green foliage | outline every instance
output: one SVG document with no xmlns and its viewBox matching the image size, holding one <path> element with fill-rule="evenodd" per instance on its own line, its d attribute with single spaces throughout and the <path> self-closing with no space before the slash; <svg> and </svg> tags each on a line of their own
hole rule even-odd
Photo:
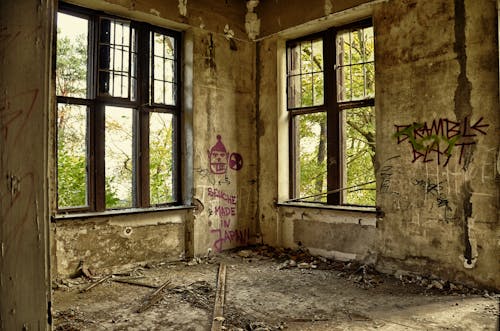
<svg viewBox="0 0 500 331">
<path fill-rule="evenodd" d="M 164 123 L 161 130 L 152 133 L 150 137 L 150 200 L 151 204 L 159 204 L 172 201 L 172 170 L 173 166 L 172 161 L 172 126 Z"/>
<path fill-rule="evenodd" d="M 86 106 L 59 104 L 57 111 L 57 169 L 58 203 L 59 208 L 83 207 L 87 205 L 88 192 L 87 111 Z M 114 107 L 106 107 L 106 157 L 105 202 L 106 208 L 132 207 L 132 192 L 133 154 L 127 144 L 133 141 L 132 132 L 132 116 L 123 109 L 119 110 Z M 172 115 L 167 114 L 151 113 L 152 119 L 150 141 L 150 204 L 160 204 L 172 201 L 172 171 L 173 167 L 172 138 Z M 88 53 L 87 38 L 85 34 L 69 37 L 64 35 L 58 29 L 56 69 L 56 95 L 83 98 L 87 98 L 87 65 Z M 156 34 L 155 39 L 155 46 L 161 53 L 164 47 L 168 55 L 173 56 L 172 38 Z"/>
<path fill-rule="evenodd" d="M 344 203 L 358 205 L 375 205 L 375 183 L 364 185 L 362 184 L 375 181 L 374 159 L 375 155 L 375 116 L 373 107 L 363 107 L 345 110 L 343 115 L 345 127 L 344 136 L 344 166 L 346 174 L 346 180 L 345 187 L 354 187 L 344 192 Z M 326 112 L 296 116 L 298 149 L 297 171 L 299 175 L 299 196 L 303 197 L 327 192 L 326 180 L 327 176 L 326 143 Z M 359 99 L 374 95 L 374 64 L 370 63 L 373 59 L 373 44 L 370 33 L 363 30 L 347 31 L 338 39 L 341 43 L 339 54 L 342 66 L 338 69 L 342 78 L 339 84 L 339 100 L 346 101 Z M 314 74 L 301 76 L 300 100 L 292 100 L 293 105 L 308 106 L 323 104 L 323 75 Z M 300 45 L 302 72 L 311 72 L 323 69 L 322 53 L 313 50 L 313 43 Z M 326 201 L 326 194 L 313 199 L 315 201 Z"/>
<path fill-rule="evenodd" d="M 84 34 L 80 34 L 73 40 L 66 36 L 64 37 L 59 36 L 61 31 L 58 31 L 57 48 L 56 73 L 56 94 L 60 96 L 86 97 L 87 57 L 87 41 Z"/>
<path fill-rule="evenodd" d="M 59 208 L 83 206 L 87 205 L 87 197 L 86 182 L 87 180 L 85 171 L 86 165 L 86 158 L 81 156 L 70 154 L 65 148 L 59 148 L 58 153 L 58 204 Z"/>
</svg>

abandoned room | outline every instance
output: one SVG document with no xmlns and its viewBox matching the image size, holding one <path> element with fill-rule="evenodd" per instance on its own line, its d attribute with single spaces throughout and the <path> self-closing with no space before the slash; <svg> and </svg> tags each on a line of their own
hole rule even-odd
<svg viewBox="0 0 500 331">
<path fill-rule="evenodd" d="M 497 330 L 499 326 L 500 274 L 500 213 L 499 0 L 1 0 L 0 13 L 0 330 Z"/>
</svg>

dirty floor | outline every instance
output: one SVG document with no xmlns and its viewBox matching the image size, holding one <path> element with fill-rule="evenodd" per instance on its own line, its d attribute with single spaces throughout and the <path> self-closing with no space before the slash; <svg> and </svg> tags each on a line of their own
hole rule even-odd
<svg viewBox="0 0 500 331">
<path fill-rule="evenodd" d="M 53 281 L 53 330 L 211 330 L 220 263 L 226 265 L 226 275 L 223 329 L 259 331 L 274 330 L 499 330 L 499 295 L 444 282 L 437 279 L 408 276 L 393 277 L 379 274 L 367 266 L 315 258 L 304 252 L 293 252 L 260 247 L 184 262 L 148 264 L 131 270 L 118 272 L 91 288 L 87 288 L 106 275 L 97 275 L 92 279 L 85 277 Z M 151 295 L 160 285 L 166 285 L 155 297 Z"/>
</svg>

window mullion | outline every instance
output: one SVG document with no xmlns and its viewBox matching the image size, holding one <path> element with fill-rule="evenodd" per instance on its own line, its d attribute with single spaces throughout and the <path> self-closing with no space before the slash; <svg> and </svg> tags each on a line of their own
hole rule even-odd
<svg viewBox="0 0 500 331">
<path fill-rule="evenodd" d="M 94 140 L 92 148 L 94 151 L 94 163 L 95 167 L 94 171 L 95 199 L 95 211 L 103 211 L 106 207 L 105 177 L 105 105 L 101 103 L 97 103 L 93 113 L 94 128 L 93 133 Z"/>
<path fill-rule="evenodd" d="M 138 150 L 136 154 L 137 159 L 136 175 L 137 180 L 135 193 L 138 206 L 146 208 L 150 206 L 149 185 L 150 181 L 149 166 L 149 109 L 145 106 L 150 103 L 150 90 L 151 86 L 150 73 L 150 57 L 152 56 L 151 45 L 151 33 L 145 24 L 138 24 L 138 48 L 142 51 L 137 53 L 138 59 L 138 82 L 139 80 L 138 91 L 139 108 L 138 121 L 137 142 L 135 145 Z"/>
<path fill-rule="evenodd" d="M 336 49 L 336 39 L 335 30 L 331 29 L 325 36 L 324 41 L 325 91 L 325 100 L 327 111 L 327 190 L 332 191 L 340 188 L 342 184 L 342 170 L 341 149 L 342 138 L 341 133 L 340 112 L 337 100 L 337 92 L 336 69 L 335 67 L 337 54 Z M 340 204 L 340 192 L 327 194 L 327 204 Z"/>
</svg>

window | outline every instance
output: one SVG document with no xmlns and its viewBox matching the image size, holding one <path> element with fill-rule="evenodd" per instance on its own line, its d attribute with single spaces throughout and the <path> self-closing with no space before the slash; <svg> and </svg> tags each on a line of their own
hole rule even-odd
<svg viewBox="0 0 500 331">
<path fill-rule="evenodd" d="M 177 181 L 179 170 L 180 100 L 179 95 L 180 33 L 61 3 L 57 17 L 56 79 L 57 113 L 57 202 L 59 211 L 101 211 L 113 209 L 175 204 L 180 201 L 180 189 Z"/>
<path fill-rule="evenodd" d="M 331 29 L 315 35 L 287 42 L 287 106 L 290 122 L 290 184 L 291 199 L 296 200 L 324 203 L 335 205 L 348 205 L 371 206 L 375 205 L 375 117 L 374 36 L 370 19 L 352 25 Z"/>
</svg>

